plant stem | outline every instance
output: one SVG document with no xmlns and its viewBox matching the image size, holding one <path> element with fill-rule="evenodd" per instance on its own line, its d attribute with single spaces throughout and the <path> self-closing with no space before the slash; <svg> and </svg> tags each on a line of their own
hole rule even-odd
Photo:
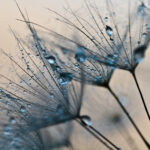
<svg viewBox="0 0 150 150">
<path fill-rule="evenodd" d="M 133 126 L 141 138 L 148 149 L 149 150 L 150 150 L 150 145 L 145 138 L 139 129 L 130 115 L 126 109 L 120 101 L 118 97 L 112 90 L 109 86 L 107 88 L 113 96 L 123 111 Z"/>
<path fill-rule="evenodd" d="M 101 137 L 105 140 L 117 150 L 120 150 L 120 148 L 119 148 L 109 140 L 103 135 L 93 127 L 92 126 L 88 126 L 84 125 L 80 120 L 79 122 L 80 118 L 79 117 L 79 120 L 75 120 L 83 127 L 92 135 L 98 140 L 106 147 L 110 150 L 113 150 L 113 148 L 111 147 L 105 142 L 99 137 Z"/>
<path fill-rule="evenodd" d="M 121 124 L 122 125 L 115 126 L 117 130 L 118 130 L 121 135 L 125 140 L 131 149 L 132 146 L 132 150 L 139 150 L 138 146 L 136 145 L 135 141 L 130 134 L 130 133 L 126 127 L 123 123 L 122 121 Z"/>
<path fill-rule="evenodd" d="M 102 134 L 92 126 L 90 126 L 88 127 L 100 136 L 105 140 L 116 149 L 119 150 L 121 149 L 119 148 L 108 139 Z"/>
<path fill-rule="evenodd" d="M 138 82 L 136 76 L 135 72 L 131 72 L 132 75 L 134 79 L 138 90 L 143 104 L 145 110 L 148 118 L 150 121 L 150 115 L 147 107 L 145 102 L 144 97 L 141 90 Z"/>
</svg>

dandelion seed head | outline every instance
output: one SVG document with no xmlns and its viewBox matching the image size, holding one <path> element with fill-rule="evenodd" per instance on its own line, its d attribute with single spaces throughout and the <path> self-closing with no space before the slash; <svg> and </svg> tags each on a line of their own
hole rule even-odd
<svg viewBox="0 0 150 150">
<path fill-rule="evenodd" d="M 126 70 L 134 70 L 140 62 L 135 59 L 136 51 L 139 47 L 144 46 L 146 47 L 144 52 L 147 50 L 149 42 L 149 22 L 150 10 L 146 1 L 139 1 L 133 9 L 133 3 L 131 6 L 131 2 L 128 2 L 128 6 L 124 9 L 128 12 L 120 13 L 122 11 L 114 7 L 113 1 L 109 0 L 106 3 L 106 11 L 107 17 L 103 15 L 99 8 L 99 5 L 93 2 L 89 1 L 85 2 L 85 7 L 84 12 L 86 12 L 87 16 L 83 16 L 75 12 L 70 8 L 70 13 L 68 9 L 70 15 L 75 19 L 68 19 L 64 16 L 62 17 L 58 15 L 62 20 L 63 23 L 75 29 L 78 34 L 78 41 L 61 36 L 55 33 L 55 37 L 59 38 L 74 44 L 78 47 L 84 47 L 85 51 L 80 52 L 80 51 L 68 47 L 68 45 L 65 46 L 65 50 L 70 49 L 70 53 L 74 51 L 76 60 L 80 63 L 83 62 L 86 64 L 85 59 L 87 60 L 91 57 L 90 62 L 93 58 L 93 63 L 97 62 L 103 64 L 113 67 L 113 69 L 120 68 Z M 66 50 L 65 54 L 68 52 Z M 60 46 L 60 42 L 58 45 Z M 116 12 L 117 9 L 117 14 Z"/>
<path fill-rule="evenodd" d="M 12 110 L 11 115 L 18 113 L 18 116 L 15 118 L 17 122 L 19 122 L 22 127 L 28 131 L 32 130 L 31 131 L 43 128 L 49 126 L 54 125 L 68 121 L 72 120 L 78 116 L 82 102 L 83 88 L 83 84 L 74 83 L 73 79 L 74 75 L 67 70 L 68 69 L 61 67 L 66 65 L 59 59 L 58 54 L 48 47 L 46 41 L 42 40 L 38 35 L 36 30 L 27 23 L 27 25 L 31 33 L 32 41 L 30 38 L 30 43 L 20 38 L 12 31 L 14 36 L 17 41 L 20 52 L 21 59 L 16 60 L 15 57 L 11 57 L 4 52 L 2 53 L 13 63 L 15 70 L 16 82 L 7 77 L 3 75 L 0 76 L 11 83 L 11 87 L 7 88 L 7 91 L 5 85 L 1 93 L 4 98 L 4 102 L 8 102 L 8 110 Z"/>
</svg>

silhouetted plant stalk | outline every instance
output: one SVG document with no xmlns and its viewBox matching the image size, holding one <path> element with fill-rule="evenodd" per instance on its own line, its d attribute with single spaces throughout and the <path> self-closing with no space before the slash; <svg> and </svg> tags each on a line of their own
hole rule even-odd
<svg viewBox="0 0 150 150">
<path fill-rule="evenodd" d="M 135 129 L 143 141 L 147 147 L 149 149 L 150 149 L 150 145 L 141 132 L 132 118 L 124 106 L 120 101 L 118 97 L 112 90 L 109 86 L 107 88 L 116 100 L 119 105 L 128 118 Z"/>
<path fill-rule="evenodd" d="M 136 142 L 130 133 L 128 129 L 128 127 L 126 127 L 123 121 L 123 117 L 121 113 L 119 112 L 112 114 L 111 115 L 109 118 L 109 120 L 110 124 L 114 124 L 113 125 L 117 130 L 126 142 L 128 144 L 129 148 L 132 148 L 132 150 L 139 150 L 139 148 L 137 144 L 136 143 Z"/>
</svg>

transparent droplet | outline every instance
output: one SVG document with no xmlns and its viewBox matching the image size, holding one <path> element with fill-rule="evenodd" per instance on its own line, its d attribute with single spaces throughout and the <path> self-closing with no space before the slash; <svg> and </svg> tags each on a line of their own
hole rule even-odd
<svg viewBox="0 0 150 150">
<path fill-rule="evenodd" d="M 50 64 L 55 64 L 56 60 L 54 56 L 47 56 L 45 57 Z"/>
<path fill-rule="evenodd" d="M 27 112 L 26 111 L 26 108 L 23 106 L 20 107 L 20 112 L 23 113 Z"/>
<path fill-rule="evenodd" d="M 73 77 L 71 73 L 65 72 L 60 74 L 60 79 L 59 77 L 58 81 L 60 85 L 65 85 L 69 83 L 71 80 L 72 82 Z"/>
<path fill-rule="evenodd" d="M 86 60 L 86 56 L 85 55 L 82 51 L 78 51 L 77 53 L 76 51 L 75 58 L 78 62 L 82 63 Z"/>
<path fill-rule="evenodd" d="M 108 17 L 105 17 L 104 20 L 106 22 L 108 22 Z"/>
<path fill-rule="evenodd" d="M 110 26 L 106 26 L 106 32 L 108 36 L 112 36 L 113 32 L 112 28 Z"/>
<path fill-rule="evenodd" d="M 138 6 L 137 13 L 138 11 L 138 15 L 145 16 L 145 11 L 146 7 L 144 3 L 143 2 Z"/>
<path fill-rule="evenodd" d="M 27 107 L 30 108 L 31 108 L 31 104 L 27 104 Z"/>
<path fill-rule="evenodd" d="M 100 82 L 102 80 L 102 76 L 100 75 L 96 77 L 96 82 Z"/>
<path fill-rule="evenodd" d="M 56 66 L 56 71 L 60 72 L 59 71 L 62 69 L 58 66 Z"/>
<path fill-rule="evenodd" d="M 140 63 L 144 58 L 145 56 L 145 52 L 147 48 L 147 46 L 146 45 L 143 45 L 139 46 L 139 47 L 135 49 L 134 54 L 134 59 L 136 63 Z"/>
<path fill-rule="evenodd" d="M 50 93 L 50 99 L 54 99 L 54 94 L 52 93 Z"/>
<path fill-rule="evenodd" d="M 61 50 L 63 54 L 67 54 L 68 50 L 64 48 L 61 48 Z"/>
<path fill-rule="evenodd" d="M 5 128 L 4 126 L 3 133 L 6 137 L 7 136 L 11 135 L 12 127 L 10 126 L 6 126 Z"/>
<path fill-rule="evenodd" d="M 112 65 L 114 64 L 116 57 L 114 55 L 111 54 L 107 55 L 107 56 L 105 60 L 106 63 Z"/>
<path fill-rule="evenodd" d="M 11 117 L 9 121 L 10 121 L 11 124 L 15 124 L 16 122 L 15 118 L 13 117 Z"/>
<path fill-rule="evenodd" d="M 78 69 L 80 65 L 76 63 L 75 66 L 76 69 Z"/>
<path fill-rule="evenodd" d="M 84 115 L 80 117 L 82 123 L 87 126 L 91 126 L 92 124 L 91 118 L 89 117 L 90 116 Z"/>
<path fill-rule="evenodd" d="M 57 108 L 57 114 L 60 115 L 64 113 L 64 107 L 62 105 L 58 105 Z"/>
<path fill-rule="evenodd" d="M 142 36 L 142 38 L 146 38 L 147 37 L 147 33 L 143 33 Z"/>
</svg>

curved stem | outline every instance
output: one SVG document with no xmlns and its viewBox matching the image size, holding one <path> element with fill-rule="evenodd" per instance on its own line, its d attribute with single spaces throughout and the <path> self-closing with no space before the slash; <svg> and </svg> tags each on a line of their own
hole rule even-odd
<svg viewBox="0 0 150 150">
<path fill-rule="evenodd" d="M 145 110 L 148 118 L 150 121 L 150 115 L 147 107 L 145 102 L 144 97 L 141 90 L 138 82 L 136 77 L 135 72 L 131 72 L 132 75 L 134 79 L 138 90 L 143 104 Z"/>
<path fill-rule="evenodd" d="M 75 121 L 77 121 L 77 123 L 78 123 L 84 128 L 94 137 L 100 142 L 109 150 L 113 150 L 109 145 L 100 138 L 94 133 L 86 126 L 82 124 L 79 120 L 76 119 Z"/>
<path fill-rule="evenodd" d="M 113 96 L 123 111 L 133 126 L 137 132 L 138 134 L 141 138 L 148 149 L 149 150 L 150 150 L 150 145 L 141 132 L 132 118 L 126 109 L 120 101 L 118 97 L 112 90 L 109 86 L 107 88 Z"/>
</svg>

